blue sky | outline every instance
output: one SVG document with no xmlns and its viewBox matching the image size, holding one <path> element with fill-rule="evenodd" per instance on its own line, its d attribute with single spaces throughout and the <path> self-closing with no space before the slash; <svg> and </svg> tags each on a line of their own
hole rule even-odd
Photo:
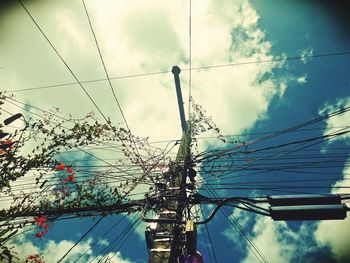
<svg viewBox="0 0 350 263">
<path fill-rule="evenodd" d="M 271 132 L 287 128 L 350 105 L 349 54 L 307 58 L 307 56 L 350 52 L 349 22 L 344 15 L 349 8 L 342 2 L 335 6 L 315 1 L 206 1 L 192 0 L 191 33 L 191 64 L 193 68 L 268 60 L 264 63 L 216 67 L 191 71 L 191 91 L 194 101 L 202 106 L 225 135 L 239 135 L 232 138 L 247 142 Z M 155 74 L 136 77 L 132 75 L 169 71 L 174 64 L 182 68 L 181 78 L 186 112 L 188 107 L 189 87 L 189 10 L 189 1 L 151 1 L 146 5 L 141 1 L 91 1 L 86 1 L 109 74 L 113 77 L 130 76 L 112 80 L 113 86 L 132 132 L 153 141 L 180 139 L 181 133 L 172 73 Z M 59 107 L 63 113 L 84 116 L 93 110 L 99 119 L 97 111 L 78 85 L 46 86 L 76 82 L 18 3 L 3 6 L 0 16 L 0 80 L 1 90 L 13 91 L 19 101 L 44 109 Z M 350 223 L 349 219 L 339 222 L 280 222 L 228 208 L 225 212 L 235 218 L 269 262 L 347 262 L 350 258 L 348 248 Z M 258 174 L 251 174 L 257 170 L 236 171 L 228 175 L 219 187 L 229 187 L 233 183 L 251 182 L 249 190 L 235 189 L 216 190 L 219 196 L 256 195 L 280 194 L 295 191 L 327 193 L 341 191 L 346 192 L 347 188 L 332 188 L 332 186 L 346 187 L 349 153 L 349 135 L 340 138 L 321 143 L 296 153 L 274 162 L 266 160 L 253 168 L 322 159 L 336 154 L 342 158 L 333 165 L 295 168 L 284 171 L 265 170 Z M 81 82 L 105 78 L 82 5 L 81 1 L 23 1 L 33 16 Z M 22 254 L 43 252 L 47 262 L 55 262 L 96 222 L 89 219 L 55 221 L 45 239 L 37 240 L 30 231 L 18 239 L 16 245 Z M 247 244 L 223 214 L 218 214 L 208 225 L 217 262 L 259 262 Z M 345 114 L 307 127 L 309 130 L 290 133 L 247 147 L 251 150 L 322 135 L 349 125 L 350 116 Z M 143 236 L 145 224 L 141 224 L 115 255 L 112 262 L 146 262 L 147 252 Z M 83 83 L 100 108 L 116 123 L 122 123 L 123 119 L 112 97 L 106 81 Z M 106 218 L 71 252 L 66 262 L 72 262 L 122 216 L 113 215 Z M 89 261 L 125 229 L 133 216 L 128 216 L 89 251 Z M 205 262 L 215 262 L 205 228 L 200 227 L 198 237 L 199 251 L 205 256 Z M 253 189 L 267 182 L 327 179 L 327 181 L 294 182 L 274 184 L 283 188 L 280 192 Z M 200 150 L 230 148 L 212 139 L 200 139 Z M 233 162 L 243 164 L 260 156 L 241 156 Z M 111 152 L 92 152 L 104 159 L 111 158 Z M 203 173 L 205 181 L 213 183 L 212 175 Z M 83 155 L 78 156 L 70 153 L 67 159 L 88 158 Z M 280 60 L 305 55 L 306 59 Z M 20 110 L 12 105 L 8 111 Z M 311 189 L 303 186 L 325 187 Z M 162 148 L 167 144 L 156 144 Z M 209 194 L 202 188 L 202 194 Z M 210 209 L 203 208 L 207 214 Z"/>
</svg>

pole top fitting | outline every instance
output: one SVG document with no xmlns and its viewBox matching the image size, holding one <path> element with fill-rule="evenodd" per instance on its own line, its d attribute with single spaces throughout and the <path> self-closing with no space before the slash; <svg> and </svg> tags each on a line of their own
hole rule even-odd
<svg viewBox="0 0 350 263">
<path fill-rule="evenodd" d="M 179 75 L 181 71 L 181 70 L 178 66 L 174 66 L 173 65 L 172 72 L 174 75 Z"/>
</svg>

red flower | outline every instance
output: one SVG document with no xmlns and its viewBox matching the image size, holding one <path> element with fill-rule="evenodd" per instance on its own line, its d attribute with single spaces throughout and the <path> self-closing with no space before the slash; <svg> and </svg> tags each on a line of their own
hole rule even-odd
<svg viewBox="0 0 350 263">
<path fill-rule="evenodd" d="M 68 175 L 67 180 L 66 178 L 66 182 L 68 182 L 75 183 L 75 179 L 74 175 Z"/>
<path fill-rule="evenodd" d="M 35 255 L 31 255 L 27 256 L 27 259 L 31 261 L 28 262 L 36 263 L 45 263 L 45 261 L 37 254 L 33 254 Z M 29 261 L 25 261 L 27 262 Z"/>
<path fill-rule="evenodd" d="M 73 168 L 72 167 L 68 167 L 67 170 L 69 173 L 73 173 Z"/>
<path fill-rule="evenodd" d="M 64 165 L 66 164 L 61 163 L 56 166 L 56 171 L 60 171 L 64 170 L 66 166 Z"/>
<path fill-rule="evenodd" d="M 70 190 L 69 185 L 68 188 L 67 186 L 63 192 L 64 195 L 67 196 L 70 194 L 69 191 Z"/>
<path fill-rule="evenodd" d="M 34 217 L 34 221 L 38 223 L 39 226 L 39 224 L 42 225 L 45 221 L 46 223 L 46 217 L 44 216 L 40 216 L 38 217 Z"/>
<path fill-rule="evenodd" d="M 35 259 L 39 257 L 39 255 L 37 254 L 33 254 L 35 255 L 30 255 L 29 254 L 28 259 Z"/>
<path fill-rule="evenodd" d="M 43 230 L 44 231 L 41 231 L 35 234 L 35 237 L 40 238 L 46 235 L 47 231 Z"/>
<path fill-rule="evenodd" d="M 44 216 L 38 216 L 40 217 L 35 217 L 34 219 L 34 223 L 37 222 L 38 227 L 41 228 L 45 228 L 47 230 L 49 225 L 46 222 L 45 224 L 46 220 L 46 217 Z"/>
<path fill-rule="evenodd" d="M 2 155 L 6 153 L 10 150 L 13 150 L 14 146 L 12 145 L 10 144 L 12 144 L 12 140 L 11 139 L 7 139 L 5 140 L 0 142 L 1 145 L 8 144 L 12 146 L 10 146 L 6 149 L 2 150 L 1 148 L 0 152 L 0 155 Z"/>
<path fill-rule="evenodd" d="M 1 144 L 11 144 L 12 142 L 12 140 L 11 139 L 7 139 L 3 141 L 2 140 Z"/>
</svg>

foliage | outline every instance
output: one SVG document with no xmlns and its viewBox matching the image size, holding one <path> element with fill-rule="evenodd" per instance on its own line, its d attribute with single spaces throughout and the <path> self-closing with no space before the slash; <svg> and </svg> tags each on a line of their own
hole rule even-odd
<svg viewBox="0 0 350 263">
<path fill-rule="evenodd" d="M 125 163 L 134 164 L 140 167 L 141 172 L 144 168 L 140 152 L 145 152 L 151 155 L 147 140 L 134 136 L 125 128 L 113 125 L 109 120 L 105 123 L 101 123 L 90 113 L 83 118 L 77 119 L 71 117 L 65 118 L 58 109 L 43 112 L 43 115 L 36 114 L 37 118 L 23 119 L 16 121 L 16 126 L 23 126 L 10 133 L 1 139 L 13 142 L 10 149 L 8 146 L 0 156 L 0 189 L 2 193 L 12 197 L 13 201 L 10 208 L 1 210 L 0 215 L 1 221 L 6 221 L 7 225 L 0 226 L 1 234 L 28 224 L 39 223 L 39 231 L 34 236 L 41 238 L 47 233 L 48 224 L 31 220 L 10 224 L 17 214 L 33 214 L 45 211 L 91 206 L 99 206 L 113 204 L 126 200 L 126 193 L 135 182 L 134 180 L 126 181 L 117 188 L 111 186 L 103 180 L 105 172 L 92 172 L 86 181 L 86 177 L 79 179 L 79 171 L 73 174 L 73 164 L 67 165 L 67 169 L 57 169 L 62 163 L 59 159 L 61 153 L 74 150 L 80 150 L 88 146 L 105 146 L 115 142 L 121 150 L 122 156 L 117 162 L 119 166 Z M 19 193 L 13 189 L 12 182 L 24 177 L 29 178 L 35 178 L 36 192 L 29 193 L 25 191 Z M 0 91 L 0 105 L 4 106 L 6 101 L 16 102 L 15 97 Z M 1 123 L 0 132 L 4 135 L 9 128 Z M 1 256 L 6 257 L 8 250 L 3 246 Z M 86 150 L 84 156 L 89 155 Z"/>
<path fill-rule="evenodd" d="M 220 142 L 230 144 L 239 144 L 243 145 L 245 143 L 242 141 L 237 139 L 233 140 L 228 140 L 228 138 L 223 135 L 213 120 L 211 116 L 208 116 L 206 112 L 201 105 L 195 103 L 192 98 L 191 102 L 192 110 L 190 115 L 191 133 L 192 142 L 196 149 L 198 148 L 198 136 L 206 132 L 212 131 L 215 133 L 216 137 Z"/>
<path fill-rule="evenodd" d="M 140 138 L 131 134 L 130 130 L 112 124 L 109 119 L 103 124 L 95 118 L 92 112 L 81 118 L 65 117 L 58 108 L 48 111 L 41 111 L 41 114 L 30 112 L 30 118 L 22 118 L 16 122 L 21 122 L 22 126 L 5 136 L 1 141 L 12 144 L 0 156 L 0 191 L 13 199 L 9 209 L 0 210 L 0 221 L 5 222 L 0 228 L 0 236 L 11 231 L 9 239 L 21 228 L 27 225 L 34 225 L 37 231 L 34 235 L 38 238 L 43 238 L 49 229 L 50 224 L 58 215 L 50 215 L 49 211 L 74 211 L 78 208 L 87 207 L 98 207 L 119 204 L 128 200 L 127 196 L 138 184 L 148 182 L 152 183 L 169 177 L 172 172 L 164 168 L 173 169 L 179 160 L 174 161 L 167 157 L 162 150 L 152 150 L 146 139 Z M 106 170 L 92 172 L 86 177 L 73 161 L 62 159 L 62 153 L 77 151 L 83 152 L 83 158 L 89 157 L 89 152 L 85 151 L 86 147 L 108 147 L 117 144 L 122 156 Z M 192 103 L 193 110 L 191 113 L 190 126 L 191 139 L 186 147 L 197 144 L 197 138 L 201 133 L 212 130 L 217 134 L 217 138 L 222 142 L 227 142 L 210 117 L 206 116 L 205 112 L 200 105 Z M 139 167 L 139 177 L 130 177 L 117 185 L 112 186 L 106 179 L 111 170 L 127 165 L 133 165 Z M 30 193 L 26 191 L 16 192 L 13 188 L 13 182 L 23 177 L 30 178 L 35 178 L 36 191 Z M 8 101 L 12 103 L 19 103 L 14 96 L 0 91 L 0 107 Z M 9 263 L 13 256 L 8 248 L 4 246 L 0 248 L 1 257 L 9 256 Z M 33 219 L 11 222 L 19 215 L 35 215 Z M 44 262 L 37 253 L 27 258 L 27 262 Z M 4 134 L 8 127 L 0 123 L 0 132 Z M 136 208 L 126 208 L 126 212 L 134 212 Z M 148 161 L 143 160 L 142 155 L 148 156 Z M 78 212 L 75 216 L 81 216 Z"/>
</svg>

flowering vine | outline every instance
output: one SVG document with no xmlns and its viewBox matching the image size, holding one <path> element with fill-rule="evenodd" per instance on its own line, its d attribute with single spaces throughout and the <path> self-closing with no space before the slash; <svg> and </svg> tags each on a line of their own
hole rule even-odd
<svg viewBox="0 0 350 263">
<path fill-rule="evenodd" d="M 38 254 L 34 254 L 32 255 L 28 255 L 26 259 L 25 263 L 45 263 L 45 262 L 42 256 Z"/>
<path fill-rule="evenodd" d="M 103 124 L 90 113 L 82 118 L 65 117 L 58 109 L 48 111 L 41 112 L 42 116 L 28 120 L 23 128 L 1 138 L 0 145 L 6 145 L 6 147 L 0 147 L 0 190 L 13 198 L 12 206 L 6 210 L 0 210 L 0 221 L 10 222 L 19 214 L 28 214 L 35 215 L 34 221 L 23 220 L 19 223 L 10 225 L 9 230 L 12 234 L 19 228 L 32 224 L 36 226 L 35 238 L 43 238 L 49 230 L 49 222 L 55 218 L 50 215 L 50 211 L 73 211 L 78 208 L 104 206 L 114 204 L 119 204 L 123 201 L 128 200 L 127 195 L 140 183 L 152 183 L 164 177 L 165 173 L 172 174 L 168 171 L 173 165 L 173 160 L 165 154 L 163 150 L 150 147 L 146 138 L 142 138 L 132 135 L 129 130 L 114 124 L 108 119 Z M 82 171 L 73 164 L 66 161 L 57 161 L 62 154 L 69 151 L 85 149 L 83 147 L 105 147 L 116 144 L 121 153 L 117 160 L 102 171 L 90 172 L 85 180 L 81 175 Z M 225 139 L 210 118 L 205 116 L 204 111 L 199 105 L 193 104 L 194 109 L 191 114 L 191 127 L 193 142 L 197 143 L 195 137 L 206 130 L 214 130 L 218 135 L 219 140 L 226 143 Z M 35 178 L 35 186 L 38 191 L 30 194 L 26 192 L 15 193 L 12 189 L 12 183 L 25 176 Z M 115 171 L 127 174 L 124 180 L 120 180 L 117 184 L 110 184 L 106 178 Z M 0 107 L 8 101 L 19 103 L 14 96 L 0 91 Z M 136 173 L 138 177 L 123 170 L 116 170 L 126 165 L 139 168 Z M 44 262 L 39 255 L 27 258 L 28 262 Z M 4 136 L 6 127 L 0 123 L 0 133 Z M 133 212 L 135 208 L 127 208 L 124 212 Z M 30 150 L 26 149 L 27 144 L 32 146 Z M 147 156 L 147 162 L 142 156 Z M 78 212 L 76 216 L 82 216 Z M 4 228 L 0 226 L 0 232 Z"/>
<path fill-rule="evenodd" d="M 36 223 L 38 228 L 40 229 L 40 231 L 36 233 L 35 232 L 35 237 L 40 238 L 46 235 L 49 226 L 47 222 L 46 222 L 47 220 L 45 216 L 40 216 L 38 217 L 34 217 L 34 222 L 32 223 Z"/>
</svg>

